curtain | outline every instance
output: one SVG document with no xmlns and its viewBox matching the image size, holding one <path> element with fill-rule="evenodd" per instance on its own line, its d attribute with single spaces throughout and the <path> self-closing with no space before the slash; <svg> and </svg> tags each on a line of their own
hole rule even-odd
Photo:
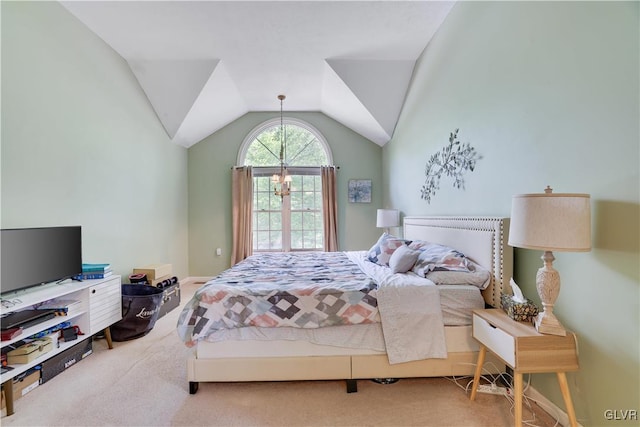
<svg viewBox="0 0 640 427">
<path fill-rule="evenodd" d="M 234 265 L 252 254 L 252 250 L 253 244 L 252 239 L 253 175 L 251 166 L 232 168 L 232 206 L 233 248 L 231 258 L 231 265 Z"/>
<path fill-rule="evenodd" d="M 338 250 L 337 237 L 337 202 L 336 179 L 336 168 L 333 166 L 322 166 L 321 170 L 323 209 L 324 243 L 324 251 L 330 252 Z"/>
</svg>

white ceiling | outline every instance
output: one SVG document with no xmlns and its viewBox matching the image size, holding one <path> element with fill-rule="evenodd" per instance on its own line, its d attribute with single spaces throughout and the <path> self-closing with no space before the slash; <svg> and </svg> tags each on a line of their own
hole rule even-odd
<svg viewBox="0 0 640 427">
<path fill-rule="evenodd" d="M 284 111 L 320 111 L 381 146 L 391 139 L 409 84 L 415 62 L 449 12 L 455 2 L 415 1 L 88 1 L 61 1 L 63 5 L 127 61 L 172 141 L 190 147 L 249 111 L 280 111 L 277 95 L 285 93 Z"/>
</svg>

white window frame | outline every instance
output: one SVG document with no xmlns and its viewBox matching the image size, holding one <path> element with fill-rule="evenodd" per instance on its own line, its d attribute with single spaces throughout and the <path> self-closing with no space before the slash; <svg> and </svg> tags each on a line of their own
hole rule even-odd
<svg viewBox="0 0 640 427">
<path fill-rule="evenodd" d="M 266 121 L 253 128 L 245 138 L 238 152 L 237 165 L 244 166 L 247 153 L 251 145 L 260 134 L 266 130 L 272 127 L 281 125 L 281 119 L 278 117 Z M 291 249 L 291 202 L 289 196 L 285 196 L 282 200 L 282 247 L 281 251 L 288 252 L 293 250 L 298 251 L 305 251 L 322 250 L 320 249 Z M 320 131 L 310 124 L 302 120 L 290 117 L 282 117 L 282 124 L 297 126 L 306 130 L 313 134 L 321 145 L 327 157 L 328 165 L 333 165 L 333 160 L 332 153 L 328 143 Z M 290 175 L 320 175 L 320 166 L 287 166 L 287 170 Z M 258 166 L 254 167 L 254 176 L 270 176 L 281 171 L 279 165 L 277 166 Z M 270 249 L 264 250 L 259 250 L 254 246 L 254 252 L 261 252 L 274 251 Z"/>
<path fill-rule="evenodd" d="M 236 164 L 239 166 L 244 166 L 244 163 L 248 149 L 257 136 L 259 135 L 267 129 L 276 126 L 281 126 L 280 117 L 265 121 L 254 128 L 245 138 L 238 152 L 237 160 Z M 333 165 L 333 159 L 331 150 L 326 140 L 319 130 L 310 124 L 297 118 L 287 117 L 283 117 L 283 125 L 294 125 L 305 129 L 314 134 L 322 146 L 327 155 L 328 165 Z"/>
</svg>

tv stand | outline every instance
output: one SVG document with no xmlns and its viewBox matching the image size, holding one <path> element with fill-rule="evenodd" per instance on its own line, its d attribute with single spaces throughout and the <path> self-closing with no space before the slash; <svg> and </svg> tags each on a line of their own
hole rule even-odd
<svg viewBox="0 0 640 427">
<path fill-rule="evenodd" d="M 121 276 L 111 276 L 104 279 L 77 281 L 59 284 L 55 282 L 39 286 L 22 291 L 14 299 L 9 295 L 3 295 L 3 300 L 15 301 L 14 305 L 9 308 L 2 307 L 2 313 L 17 311 L 31 308 L 35 305 L 54 299 L 76 300 L 80 303 L 73 305 L 67 316 L 59 316 L 25 329 L 21 334 L 9 340 L 1 342 L 2 348 L 67 321 L 79 327 L 85 334 L 70 342 L 60 342 L 60 346 L 42 355 L 29 363 L 11 365 L 13 369 L 1 374 L 0 380 L 5 394 L 7 416 L 14 414 L 12 379 L 17 376 L 84 340 L 91 339 L 94 334 L 104 331 L 110 350 L 112 345 L 109 327 L 122 318 Z"/>
<path fill-rule="evenodd" d="M 76 282 L 81 282 L 84 280 L 78 277 L 70 276 L 71 277 L 66 277 L 57 281 L 56 284 L 61 284 L 68 280 L 70 280 L 71 282 L 78 281 Z"/>
</svg>

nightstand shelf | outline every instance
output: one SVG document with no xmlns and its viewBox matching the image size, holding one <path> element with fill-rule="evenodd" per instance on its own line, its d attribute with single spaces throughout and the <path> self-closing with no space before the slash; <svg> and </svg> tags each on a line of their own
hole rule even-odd
<svg viewBox="0 0 640 427">
<path fill-rule="evenodd" d="M 545 335 L 538 333 L 531 323 L 517 322 L 508 317 L 504 311 L 497 309 L 475 310 L 473 314 L 473 337 L 481 343 L 470 399 L 475 400 L 478 385 L 487 349 L 493 353 L 514 370 L 515 426 L 522 426 L 523 373 L 538 373 L 555 372 L 557 376 L 571 425 L 575 427 L 577 423 L 565 372 L 579 370 L 577 346 L 577 339 L 575 334 L 567 332 L 567 336 Z"/>
</svg>

